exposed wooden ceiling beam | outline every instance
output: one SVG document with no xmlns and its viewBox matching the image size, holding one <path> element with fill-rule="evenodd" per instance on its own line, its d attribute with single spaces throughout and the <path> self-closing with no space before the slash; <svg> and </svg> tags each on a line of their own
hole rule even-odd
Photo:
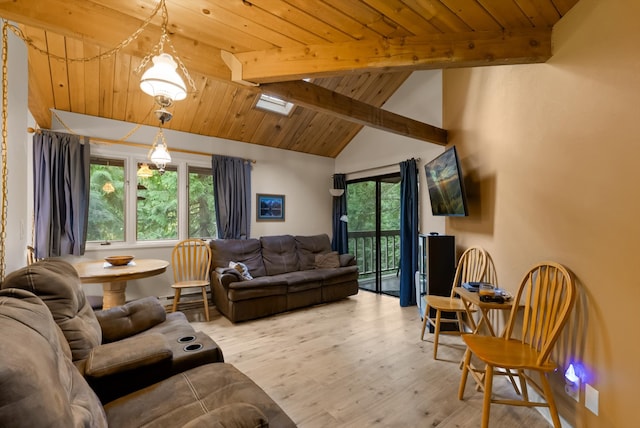
<svg viewBox="0 0 640 428">
<path fill-rule="evenodd" d="M 262 92 L 316 111 L 340 117 L 345 120 L 408 137 L 443 145 L 447 145 L 447 131 L 443 129 L 430 125 L 381 109 L 318 86 L 302 81 L 263 84 L 259 88 Z"/>
<path fill-rule="evenodd" d="M 258 83 L 297 80 L 310 77 L 329 76 L 357 70 L 358 72 L 384 69 L 388 71 L 397 71 L 401 69 L 435 69 L 490 65 L 514 64 L 544 62 L 551 57 L 551 28 L 540 28 L 511 31 L 489 31 L 434 35 L 381 40 L 365 40 L 298 47 L 281 48 L 233 54 L 239 63 L 237 68 L 241 69 L 241 76 L 232 79 Z"/>
<path fill-rule="evenodd" d="M 118 45 L 127 38 L 142 24 L 143 20 L 95 3 L 84 0 L 14 0 L 10 2 L 0 2 L 0 16 L 19 23 L 55 32 L 62 35 L 91 41 L 107 49 Z M 446 131 L 378 108 L 312 84 L 283 83 L 255 90 L 272 94 L 301 106 L 359 124 L 414 138 L 439 144 L 446 144 Z M 240 84 L 231 80 L 231 72 L 223 60 L 221 50 L 198 41 L 173 33 L 171 40 L 181 59 L 189 70 L 232 84 Z M 123 52 L 141 57 L 146 55 L 160 39 L 160 27 L 150 24 L 140 38 L 123 48 Z M 35 40 L 36 44 L 46 50 L 46 40 Z M 101 25 L 95 25 L 96 13 L 99 9 Z"/>
</svg>

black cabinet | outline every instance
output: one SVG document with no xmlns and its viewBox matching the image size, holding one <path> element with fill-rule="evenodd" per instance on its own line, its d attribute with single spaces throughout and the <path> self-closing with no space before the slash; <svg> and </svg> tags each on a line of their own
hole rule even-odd
<svg viewBox="0 0 640 428">
<path fill-rule="evenodd" d="M 431 294 L 443 296 L 448 296 L 450 295 L 456 267 L 455 240 L 454 236 L 446 235 L 425 235 L 419 234 L 419 259 L 417 276 L 416 281 L 416 291 L 419 310 L 421 318 L 424 318 L 425 305 L 423 297 L 426 294 Z M 454 318 L 456 314 L 452 314 L 443 313 L 443 317 Z M 453 329 L 456 326 L 447 324 L 442 324 L 442 330 L 449 326 Z M 432 310 L 431 316 L 435 318 L 435 311 Z M 434 330 L 430 325 L 430 332 Z"/>
</svg>

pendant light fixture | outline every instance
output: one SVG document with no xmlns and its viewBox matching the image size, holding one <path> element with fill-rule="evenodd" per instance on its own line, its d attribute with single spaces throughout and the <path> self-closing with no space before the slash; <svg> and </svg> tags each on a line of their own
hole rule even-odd
<svg viewBox="0 0 640 428">
<path fill-rule="evenodd" d="M 141 79 L 140 84 L 141 90 L 155 99 L 158 104 L 164 108 L 170 106 L 173 102 L 185 99 L 187 94 L 185 83 L 176 71 L 177 64 L 171 55 L 166 53 L 162 53 L 152 58 L 153 66 L 146 70 Z"/>
<path fill-rule="evenodd" d="M 194 91 L 196 90 L 195 85 L 185 66 L 177 55 L 176 51 L 170 41 L 167 30 L 168 20 L 168 15 L 165 0 L 161 0 L 160 7 L 162 11 L 161 37 L 159 43 L 152 48 L 151 52 L 144 57 L 137 71 L 144 69 L 150 60 L 154 64 L 142 74 L 140 85 L 141 90 L 155 99 L 155 100 L 163 109 L 172 105 L 174 101 L 185 100 L 187 93 L 187 87 L 182 78 L 177 72 L 177 68 L 180 67 L 180 69 Z M 174 54 L 175 58 L 171 55 L 164 52 L 164 48 L 165 42 Z"/>
<path fill-rule="evenodd" d="M 164 139 L 163 129 L 160 127 L 158 132 L 154 138 L 151 148 L 148 155 L 148 159 L 155 164 L 158 170 L 159 174 L 164 174 L 166 165 L 171 161 L 171 157 L 169 153 L 165 138 Z"/>
</svg>

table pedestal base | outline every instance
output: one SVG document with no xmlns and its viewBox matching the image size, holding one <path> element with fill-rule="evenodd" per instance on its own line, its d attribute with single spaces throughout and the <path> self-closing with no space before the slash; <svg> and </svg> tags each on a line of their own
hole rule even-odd
<svg viewBox="0 0 640 428">
<path fill-rule="evenodd" d="M 127 285 L 126 281 L 113 281 L 115 282 L 103 283 L 103 309 L 108 309 L 117 306 L 123 305 L 126 301 L 125 291 Z"/>
</svg>

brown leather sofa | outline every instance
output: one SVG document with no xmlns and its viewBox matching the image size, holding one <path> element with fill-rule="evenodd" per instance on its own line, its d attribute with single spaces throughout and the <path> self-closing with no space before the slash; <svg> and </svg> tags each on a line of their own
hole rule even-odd
<svg viewBox="0 0 640 428">
<path fill-rule="evenodd" d="M 212 251 L 212 279 L 211 288 L 214 301 L 219 311 L 233 322 L 244 321 L 317 304 L 339 300 L 358 293 L 358 269 L 354 256 L 347 254 L 339 255 L 331 251 L 330 241 L 327 234 L 310 236 L 295 236 L 289 235 L 267 236 L 257 239 L 235 240 L 212 240 L 210 244 Z M 232 262 L 245 264 L 252 279 L 246 280 L 240 272 L 228 266 Z"/>
<path fill-rule="evenodd" d="M 156 297 L 148 297 L 106 310 L 94 312 L 88 303 L 76 270 L 65 260 L 52 258 L 43 260 L 10 273 L 0 287 L 23 289 L 34 293 L 46 304 L 71 348 L 72 360 L 100 398 L 105 403 L 147 385 L 157 382 L 173 375 L 204 364 L 224 361 L 222 350 L 208 335 L 194 330 L 182 312 L 168 313 Z"/>
<path fill-rule="evenodd" d="M 205 364 L 185 371 L 103 405 L 71 359 L 71 349 L 43 301 L 31 292 L 22 289 L 8 288 L 0 291 L 0 386 L 0 427 L 116 427 L 120 428 L 148 426 L 159 427 L 285 427 L 295 427 L 294 423 L 268 395 L 247 377 L 232 366 L 225 363 Z"/>
</svg>

